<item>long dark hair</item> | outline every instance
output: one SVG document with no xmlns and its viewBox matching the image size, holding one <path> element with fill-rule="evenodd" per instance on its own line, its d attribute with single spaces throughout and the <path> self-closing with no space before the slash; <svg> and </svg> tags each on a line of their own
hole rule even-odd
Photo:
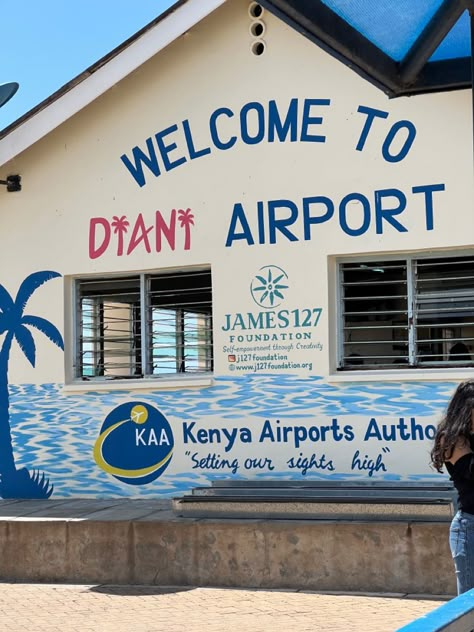
<svg viewBox="0 0 474 632">
<path fill-rule="evenodd" d="M 442 467 L 445 461 L 449 459 L 452 455 L 456 444 L 461 437 L 465 438 L 469 445 L 469 436 L 472 431 L 472 412 L 474 409 L 474 380 L 469 380 L 464 382 L 460 383 L 450 401 L 445 414 L 438 426 L 434 441 L 434 445 L 431 451 L 431 461 L 433 465 L 438 472 L 442 472 Z"/>
</svg>

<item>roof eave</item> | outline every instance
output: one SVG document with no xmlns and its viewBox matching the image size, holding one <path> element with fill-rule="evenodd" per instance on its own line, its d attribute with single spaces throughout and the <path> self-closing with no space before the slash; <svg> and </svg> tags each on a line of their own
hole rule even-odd
<svg viewBox="0 0 474 632">
<path fill-rule="evenodd" d="M 0 166 L 6 163 L 70 118 L 193 27 L 227 1 L 225 0 L 178 0 L 173 6 L 123 43 L 10 125 L 0 132 Z"/>
<path fill-rule="evenodd" d="M 330 9 L 320 0 L 259 0 L 261 4 L 293 28 L 308 38 L 359 75 L 380 89 L 390 97 L 409 96 L 471 87 L 471 73 L 470 58 L 433 62 L 427 60 L 472 0 L 446 0 L 442 5 L 405 57 L 400 63 L 396 62 Z"/>
<path fill-rule="evenodd" d="M 389 57 L 319 0 L 314 0 L 310 3 L 305 0 L 259 0 L 262 5 L 281 19 L 290 26 L 305 36 L 331 55 L 349 67 L 358 74 L 382 90 L 390 97 L 395 96 L 399 88 L 398 65 Z"/>
</svg>

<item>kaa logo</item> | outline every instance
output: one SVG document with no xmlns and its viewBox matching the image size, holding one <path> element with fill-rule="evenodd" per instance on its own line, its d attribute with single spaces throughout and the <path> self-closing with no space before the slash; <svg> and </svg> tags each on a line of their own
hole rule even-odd
<svg viewBox="0 0 474 632">
<path fill-rule="evenodd" d="M 261 268 L 252 280 L 250 289 L 253 300 L 262 308 L 271 309 L 279 306 L 284 298 L 284 293 L 288 288 L 288 276 L 284 270 L 277 266 L 273 265 L 268 265 Z"/>
<path fill-rule="evenodd" d="M 104 421 L 94 448 L 94 459 L 99 467 L 122 482 L 133 485 L 141 485 L 149 483 L 160 477 L 171 461 L 174 445 L 174 440 L 170 424 L 161 412 L 146 403 L 138 402 L 132 402 L 120 405 L 111 411 Z"/>
</svg>

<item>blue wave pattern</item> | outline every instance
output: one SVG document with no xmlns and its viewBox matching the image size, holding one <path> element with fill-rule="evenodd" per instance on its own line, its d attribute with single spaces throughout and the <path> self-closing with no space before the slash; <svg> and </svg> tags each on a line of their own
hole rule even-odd
<svg viewBox="0 0 474 632">
<path fill-rule="evenodd" d="M 164 475 L 149 485 L 137 487 L 121 483 L 98 468 L 93 459 L 93 447 L 105 416 L 115 407 L 126 401 L 146 401 L 161 410 L 172 424 L 179 423 L 173 430 L 176 439 L 182 421 L 196 421 L 213 418 L 230 421 L 244 418 L 247 425 L 251 419 L 310 419 L 318 415 L 342 417 L 346 415 L 440 417 L 457 384 L 453 382 L 356 383 L 330 384 L 318 376 L 266 375 L 215 378 L 213 386 L 201 389 L 187 388 L 174 391 L 138 391 L 91 392 L 74 395 L 62 393 L 61 385 L 54 384 L 32 385 L 10 385 L 10 406 L 12 434 L 17 467 L 25 466 L 45 472 L 54 486 L 54 497 L 164 497 L 177 495 L 218 478 L 229 478 L 228 474 L 215 475 L 186 472 Z M 271 478 L 301 478 L 294 472 L 273 472 Z M 339 478 L 336 474 L 320 473 L 310 478 Z M 366 477 L 352 474 L 339 477 L 351 480 Z M 427 478 L 413 474 L 410 479 Z M 387 475 L 387 479 L 395 479 L 394 475 Z"/>
</svg>

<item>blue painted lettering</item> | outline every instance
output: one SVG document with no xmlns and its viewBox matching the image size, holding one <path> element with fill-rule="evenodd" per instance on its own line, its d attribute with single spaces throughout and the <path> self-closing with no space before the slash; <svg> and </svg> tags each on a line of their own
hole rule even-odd
<svg viewBox="0 0 474 632">
<path fill-rule="evenodd" d="M 311 109 L 316 106 L 330 106 L 330 99 L 305 99 L 304 103 L 300 138 L 301 142 L 315 142 L 324 143 L 327 138 L 323 135 L 316 135 L 308 133 L 311 125 L 321 125 L 323 121 L 323 118 L 319 116 L 311 116 Z"/>
<path fill-rule="evenodd" d="M 227 247 L 231 246 L 234 241 L 243 240 L 247 241 L 247 245 L 254 245 L 254 239 L 243 208 L 242 203 L 236 203 L 234 207 L 228 233 L 225 246 Z M 241 232 L 237 232 L 238 224 L 240 224 Z"/>
<path fill-rule="evenodd" d="M 146 182 L 143 166 L 144 165 L 151 171 L 154 176 L 158 177 L 161 173 L 159 168 L 158 161 L 152 140 L 152 138 L 146 138 L 147 154 L 137 146 L 132 149 L 133 163 L 124 153 L 121 157 L 122 162 L 140 187 L 144 186 Z"/>
<path fill-rule="evenodd" d="M 305 441 L 318 442 L 325 442 L 329 440 L 339 442 L 343 440 L 352 441 L 354 438 L 353 427 L 346 425 L 341 429 L 337 418 L 333 418 L 331 424 L 307 426 L 283 426 L 279 419 L 272 423 L 270 420 L 266 420 L 263 424 L 259 439 L 260 444 L 266 441 L 274 443 L 286 443 L 291 439 L 295 448 L 299 448 Z"/>
<path fill-rule="evenodd" d="M 393 124 L 382 145 L 382 156 L 388 162 L 394 163 L 402 161 L 407 155 L 411 148 L 416 137 L 416 128 L 414 124 L 407 120 L 402 120 Z M 364 147 L 373 123 L 376 118 L 387 119 L 389 115 L 388 112 L 371 108 L 367 106 L 359 106 L 358 112 L 367 116 L 361 135 L 356 146 L 356 151 L 362 151 Z M 392 150 L 392 145 L 398 135 L 400 139 L 399 132 L 403 130 L 406 132 L 406 137 L 399 147 L 397 152 Z"/>
<path fill-rule="evenodd" d="M 428 231 L 433 230 L 434 226 L 433 211 L 433 193 L 437 191 L 445 191 L 445 184 L 435 184 L 433 185 L 416 186 L 411 189 L 414 194 L 420 193 L 424 193 L 425 197 L 425 206 L 426 228 Z"/>
<path fill-rule="evenodd" d="M 233 147 L 237 141 L 237 136 L 231 136 L 227 142 L 222 141 L 219 136 L 217 130 L 217 121 L 218 117 L 224 115 L 230 118 L 234 117 L 234 113 L 228 108 L 223 107 L 216 110 L 212 113 L 209 121 L 210 131 L 212 141 L 216 148 L 223 150 L 227 150 Z"/>
<path fill-rule="evenodd" d="M 278 231 L 290 241 L 298 241 L 298 238 L 286 227 L 292 225 L 293 225 L 298 217 L 298 208 L 295 203 L 289 200 L 276 200 L 268 202 L 268 214 L 269 220 L 268 224 L 269 230 L 269 243 L 273 244 L 276 243 L 276 233 Z M 290 210 L 289 217 L 277 219 L 276 216 L 276 209 L 280 208 L 286 208 Z"/>
<path fill-rule="evenodd" d="M 276 468 L 273 464 L 272 459 L 266 457 L 264 458 L 247 458 L 244 462 L 244 469 L 252 469 L 273 471 Z"/>
<path fill-rule="evenodd" d="M 251 102 L 242 107 L 240 114 L 241 136 L 242 139 L 245 144 L 251 145 L 261 143 L 265 136 L 265 113 L 262 105 L 256 102 Z M 257 116 L 257 122 L 255 135 L 252 136 L 249 132 L 249 113 L 253 111 Z"/>
<path fill-rule="evenodd" d="M 370 223 L 370 204 L 368 199 L 364 195 L 357 193 L 350 193 L 343 198 L 339 206 L 339 219 L 342 230 L 347 234 L 351 236 L 359 236 L 365 233 L 369 229 Z M 347 206 L 351 204 L 351 211 L 360 208 L 357 202 L 360 202 L 363 214 L 361 226 L 358 228 L 350 228 L 347 221 Z"/>
<path fill-rule="evenodd" d="M 318 196 L 312 197 L 303 198 L 303 215 L 304 237 L 305 240 L 311 240 L 311 226 L 314 224 L 321 224 L 331 219 L 334 214 L 334 204 L 328 197 L 322 196 Z M 311 206 L 317 204 L 324 205 L 326 208 L 325 212 L 321 215 L 315 217 L 310 215 Z"/>
<path fill-rule="evenodd" d="M 375 210 L 376 232 L 378 234 L 383 234 L 383 220 L 384 220 L 394 227 L 399 232 L 407 232 L 407 228 L 394 218 L 394 215 L 399 215 L 405 210 L 407 202 L 406 196 L 402 192 L 397 189 L 387 189 L 383 190 L 379 190 L 375 192 Z M 397 199 L 399 205 L 394 208 L 383 208 L 383 199 L 392 197 Z"/>
<path fill-rule="evenodd" d="M 220 454 L 213 453 L 209 453 L 204 457 L 202 457 L 196 452 L 190 455 L 193 463 L 192 469 L 213 470 L 229 469 L 234 474 L 239 470 L 239 462 L 236 458 L 231 461 L 227 459 L 222 459 Z M 187 453 L 188 456 L 191 453 Z"/>
<path fill-rule="evenodd" d="M 365 106 L 360 105 L 357 111 L 367 116 L 362 132 L 356 147 L 356 151 L 362 151 L 375 118 L 380 118 L 384 119 L 388 118 L 389 114 L 388 112 Z"/>
<path fill-rule="evenodd" d="M 184 444 L 193 443 L 205 444 L 210 443 L 223 444 L 225 452 L 231 451 L 238 437 L 242 443 L 248 443 L 252 441 L 252 435 L 250 429 L 244 427 L 242 428 L 201 428 L 195 431 L 196 422 L 183 422 L 183 440 Z"/>
<path fill-rule="evenodd" d="M 264 205 L 262 201 L 258 201 L 257 204 L 258 229 L 259 244 L 265 244 L 265 233 L 264 210 Z"/>
<path fill-rule="evenodd" d="M 253 229 L 258 235 L 258 243 L 274 244 L 283 240 L 294 242 L 303 239 L 307 241 L 313 239 L 312 226 L 318 224 L 322 225 L 332 220 L 335 215 L 335 203 L 327 196 L 313 196 L 303 198 L 301 202 L 301 214 L 297 203 L 287 199 L 271 200 L 267 202 L 258 201 L 256 213 L 245 212 L 242 203 L 238 202 L 234 205 L 225 247 L 231 247 L 235 241 L 242 241 L 249 245 L 255 245 Z M 355 191 L 344 196 L 338 206 L 337 220 L 342 231 L 348 235 L 355 237 L 363 235 L 371 229 L 377 234 L 384 234 L 388 229 L 403 233 L 409 231 L 409 224 L 401 221 L 401 216 L 409 220 L 410 207 L 405 193 L 396 188 L 389 188 L 374 191 L 372 205 L 367 196 Z M 434 214 L 433 193 L 446 190 L 444 183 L 412 187 L 412 194 L 424 193 L 426 224 L 426 230 L 434 230 Z M 323 206 L 323 213 L 315 216 L 313 209 L 318 204 Z M 285 217 L 278 217 L 278 213 L 286 210 Z M 396 201 L 395 205 L 386 202 L 391 198 Z M 250 221 L 258 223 L 252 228 Z"/>
<path fill-rule="evenodd" d="M 402 120 L 393 125 L 382 146 L 382 155 L 385 160 L 392 163 L 399 162 L 405 158 L 412 146 L 416 136 L 416 129 L 413 123 L 406 120 Z M 407 136 L 405 141 L 397 153 L 391 153 L 390 150 L 391 145 L 397 134 L 402 129 L 407 130 Z"/>
<path fill-rule="evenodd" d="M 268 142 L 273 143 L 275 140 L 275 135 L 277 136 L 280 142 L 285 142 L 289 133 L 290 138 L 290 142 L 297 142 L 298 111 L 298 99 L 293 98 L 290 103 L 285 120 L 282 122 L 276 101 L 272 100 L 269 102 L 268 125 Z"/>
<path fill-rule="evenodd" d="M 299 469 L 304 477 L 308 471 L 313 469 L 321 470 L 336 471 L 332 460 L 326 461 L 326 455 L 322 454 L 319 460 L 315 454 L 313 454 L 309 457 L 305 457 L 301 452 L 298 457 L 291 457 L 287 462 L 289 469 Z"/>
<path fill-rule="evenodd" d="M 195 149 L 193 137 L 191 132 L 189 120 L 187 119 L 182 122 L 186 142 L 190 159 L 191 160 L 198 158 L 211 153 L 210 147 L 204 148 L 200 150 Z"/>
<path fill-rule="evenodd" d="M 331 99 L 304 99 L 292 98 L 286 109 L 280 110 L 276 101 L 271 99 L 267 104 L 253 101 L 243 104 L 237 115 L 228 107 L 217 108 L 210 114 L 205 132 L 208 143 L 198 149 L 194 140 L 191 121 L 187 119 L 170 125 L 144 140 L 144 147 L 134 146 L 129 154 L 125 153 L 119 158 L 138 186 L 143 187 L 147 182 L 147 175 L 160 176 L 162 170 L 168 172 L 188 162 L 211 154 L 214 150 L 225 151 L 231 149 L 239 142 L 249 145 L 256 145 L 265 141 L 269 143 L 281 142 L 326 143 L 326 135 L 315 131 L 322 130 L 323 116 L 315 114 L 331 105 Z M 405 158 L 413 145 L 417 132 L 414 124 L 406 119 L 393 124 L 382 145 L 382 157 L 389 162 L 399 162 Z M 356 146 L 357 151 L 363 150 L 375 119 L 387 119 L 388 112 L 360 105 L 357 111 L 366 117 L 361 134 Z M 264 243 L 263 222 L 259 221 L 259 243 Z M 306 218 L 310 224 L 319 223 L 316 218 L 311 218 L 308 209 Z M 331 207 L 328 203 L 326 214 L 331 215 Z M 307 226 L 304 239 L 309 239 Z M 287 238 L 290 231 L 283 231 Z"/>
<path fill-rule="evenodd" d="M 177 149 L 177 145 L 174 141 L 166 145 L 164 138 L 169 135 L 175 133 L 178 129 L 177 125 L 175 124 L 156 134 L 155 137 L 160 154 L 166 171 L 169 171 L 177 167 L 186 162 L 186 158 L 183 156 L 177 159 L 173 162 L 169 159 L 169 154 L 173 151 Z"/>
<path fill-rule="evenodd" d="M 416 418 L 411 417 L 409 422 L 407 423 L 404 418 L 400 418 L 397 424 L 379 424 L 375 418 L 371 418 L 368 424 L 363 440 L 368 442 L 371 438 L 380 441 L 422 441 L 427 439 L 431 439 L 431 434 L 433 426 L 427 426 L 425 427 L 421 424 L 416 422 Z"/>
<path fill-rule="evenodd" d="M 386 472 L 387 470 L 386 466 L 383 461 L 383 456 L 379 453 L 375 460 L 370 458 L 367 454 L 363 459 L 359 458 L 360 452 L 357 450 L 353 456 L 351 466 L 351 470 L 368 471 L 369 477 L 372 477 L 374 473 L 381 471 Z"/>
</svg>

